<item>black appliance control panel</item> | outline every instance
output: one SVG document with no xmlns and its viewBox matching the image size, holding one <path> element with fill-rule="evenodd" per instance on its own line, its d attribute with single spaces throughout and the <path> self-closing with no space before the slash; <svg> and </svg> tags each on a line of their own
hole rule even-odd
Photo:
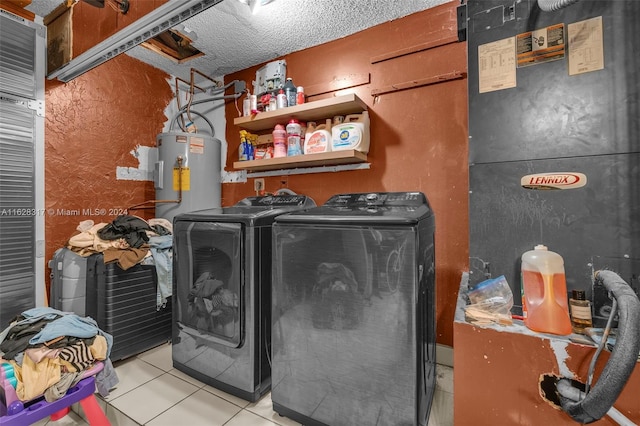
<svg viewBox="0 0 640 426">
<path fill-rule="evenodd" d="M 339 194 L 333 196 L 323 205 L 328 206 L 342 206 L 347 207 L 370 206 L 418 206 L 427 204 L 426 198 L 424 194 L 420 192 L 374 192 L 370 193 Z"/>
<path fill-rule="evenodd" d="M 248 197 L 238 202 L 237 206 L 251 206 L 260 207 L 271 206 L 275 207 L 282 206 L 301 206 L 308 205 L 311 201 L 309 197 L 302 195 L 290 195 L 274 195 L 262 196 Z"/>
</svg>

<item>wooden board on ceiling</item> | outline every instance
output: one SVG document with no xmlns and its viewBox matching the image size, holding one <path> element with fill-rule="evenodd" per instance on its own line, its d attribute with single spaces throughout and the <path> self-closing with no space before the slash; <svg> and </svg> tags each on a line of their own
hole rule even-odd
<svg viewBox="0 0 640 426">
<path fill-rule="evenodd" d="M 31 4 L 32 1 L 30 0 L 1 0 L 0 3 L 10 3 L 16 6 L 17 7 L 23 8 Z"/>
<path fill-rule="evenodd" d="M 47 73 L 50 73 L 59 68 L 70 61 L 73 57 L 72 44 L 72 18 L 73 8 L 67 8 L 63 2 L 57 8 L 44 18 L 43 22 L 47 27 Z"/>
<path fill-rule="evenodd" d="M 35 19 L 35 14 L 23 8 L 30 4 L 32 0 L 0 0 L 0 9 L 3 9 L 16 15 L 32 21 L 36 20 Z"/>
</svg>

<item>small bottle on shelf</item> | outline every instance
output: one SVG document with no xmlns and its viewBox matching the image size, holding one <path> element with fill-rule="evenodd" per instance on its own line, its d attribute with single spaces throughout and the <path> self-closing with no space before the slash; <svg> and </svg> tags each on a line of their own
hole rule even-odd
<svg viewBox="0 0 640 426">
<path fill-rule="evenodd" d="M 269 111 L 274 111 L 278 109 L 276 97 L 276 95 L 271 95 L 269 99 Z"/>
<path fill-rule="evenodd" d="M 296 104 L 301 104 L 305 103 L 305 95 L 303 86 L 299 86 L 297 87 Z"/>
<path fill-rule="evenodd" d="M 280 89 L 278 95 L 277 93 L 276 99 L 277 109 L 280 109 L 285 108 L 288 106 L 287 97 L 283 89 Z"/>
<path fill-rule="evenodd" d="M 571 320 L 573 333 L 584 334 L 585 328 L 592 327 L 592 314 L 590 301 L 586 300 L 584 290 L 572 290 L 572 298 L 569 299 L 569 303 L 571 314 Z"/>
<path fill-rule="evenodd" d="M 257 95 L 255 94 L 251 95 L 250 96 L 249 94 L 251 115 L 257 114 L 259 112 L 258 107 Z"/>
<path fill-rule="evenodd" d="M 243 117 L 247 117 L 251 115 L 251 95 L 249 91 L 248 90 L 245 99 L 244 97 L 243 104 Z"/>
<path fill-rule="evenodd" d="M 296 105 L 297 89 L 293 82 L 292 78 L 287 78 L 283 88 L 287 98 L 287 102 L 289 107 L 294 106 Z"/>
</svg>

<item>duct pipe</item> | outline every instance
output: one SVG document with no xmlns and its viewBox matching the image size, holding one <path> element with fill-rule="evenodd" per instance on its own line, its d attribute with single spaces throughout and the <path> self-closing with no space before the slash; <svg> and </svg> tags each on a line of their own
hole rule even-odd
<svg viewBox="0 0 640 426">
<path fill-rule="evenodd" d="M 542 11 L 548 12 L 555 11 L 570 5 L 578 1 L 579 0 L 538 0 L 538 5 Z"/>
</svg>

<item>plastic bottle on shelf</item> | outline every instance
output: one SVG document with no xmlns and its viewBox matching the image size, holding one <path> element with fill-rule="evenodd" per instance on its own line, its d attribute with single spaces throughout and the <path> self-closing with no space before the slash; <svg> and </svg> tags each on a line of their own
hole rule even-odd
<svg viewBox="0 0 640 426">
<path fill-rule="evenodd" d="M 297 89 L 293 82 L 292 78 L 287 78 L 283 88 L 285 94 L 287 98 L 287 103 L 289 107 L 294 106 L 296 105 Z"/>
<path fill-rule="evenodd" d="M 331 127 L 332 120 L 327 118 L 325 123 L 314 127 L 313 132 L 305 137 L 304 152 L 306 154 L 310 154 L 327 152 L 331 151 L 331 142 L 332 138 Z"/>
<path fill-rule="evenodd" d="M 251 115 L 251 101 L 250 97 L 251 95 L 249 91 L 248 90 L 245 99 L 244 97 L 243 104 L 243 116 L 246 117 Z"/>
<path fill-rule="evenodd" d="M 241 130 L 240 133 L 240 143 L 238 151 L 239 153 L 239 161 L 245 161 L 249 160 L 249 155 L 250 145 L 248 139 L 248 134 L 245 130 Z"/>
<path fill-rule="evenodd" d="M 569 311 L 563 258 L 558 254 L 549 250 L 545 245 L 536 245 L 534 249 L 526 252 L 522 255 L 521 273 L 522 289 L 522 301 L 524 322 L 527 327 L 534 331 L 559 335 L 566 335 L 571 334 L 572 328 Z"/>
<path fill-rule="evenodd" d="M 296 104 L 301 104 L 305 103 L 305 95 L 303 86 L 299 86 L 297 87 L 296 100 Z"/>
<path fill-rule="evenodd" d="M 250 100 L 250 104 L 251 114 L 256 114 L 259 112 L 258 107 L 257 95 L 255 94 L 253 94 L 249 96 Z"/>
<path fill-rule="evenodd" d="M 291 119 L 286 127 L 287 141 L 287 156 L 293 156 L 302 154 L 301 138 L 301 126 L 299 122 L 295 119 Z"/>
<path fill-rule="evenodd" d="M 370 136 L 368 111 L 364 111 L 359 114 L 351 114 L 344 117 L 343 123 L 335 122 L 340 120 L 335 120 L 332 129 L 332 142 L 331 151 L 348 150 L 356 150 L 364 153 L 368 153 Z"/>
<path fill-rule="evenodd" d="M 276 97 L 277 110 L 278 109 L 285 108 L 288 106 L 287 97 L 283 89 L 280 89 Z"/>
<path fill-rule="evenodd" d="M 280 124 L 277 124 L 272 132 L 274 148 L 273 153 L 273 158 L 287 157 L 287 133 L 284 126 Z"/>
</svg>

